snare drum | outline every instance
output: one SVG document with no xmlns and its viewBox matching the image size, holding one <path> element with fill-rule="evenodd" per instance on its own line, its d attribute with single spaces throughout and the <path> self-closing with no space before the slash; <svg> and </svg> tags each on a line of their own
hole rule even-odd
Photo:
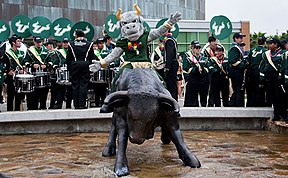
<svg viewBox="0 0 288 178">
<path fill-rule="evenodd" d="M 71 85 L 71 82 L 69 80 L 69 70 L 68 72 L 67 67 L 61 67 L 59 68 L 58 68 L 56 72 L 57 76 L 57 80 L 56 83 L 62 85 Z"/>
<path fill-rule="evenodd" d="M 109 79 L 109 71 L 106 69 L 100 69 L 99 71 L 95 72 L 92 76 L 90 80 L 90 82 L 95 83 L 108 83 Z"/>
<path fill-rule="evenodd" d="M 45 88 L 50 86 L 51 84 L 50 77 L 50 73 L 48 72 L 37 72 L 33 73 L 35 77 L 35 88 Z"/>
<path fill-rule="evenodd" d="M 25 74 L 19 74 L 15 76 L 15 88 L 18 94 L 19 93 L 30 93 L 34 91 L 34 77 L 33 75 Z"/>
</svg>

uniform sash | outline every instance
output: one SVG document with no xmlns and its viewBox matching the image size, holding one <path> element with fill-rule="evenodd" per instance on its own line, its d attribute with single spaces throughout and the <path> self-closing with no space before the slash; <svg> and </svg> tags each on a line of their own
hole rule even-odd
<svg viewBox="0 0 288 178">
<path fill-rule="evenodd" d="M 18 66 L 22 68 L 22 67 L 17 56 L 16 56 L 13 51 L 13 54 L 10 48 L 6 53 L 6 54 L 16 62 Z"/>
<path fill-rule="evenodd" d="M 278 70 L 272 61 L 270 54 L 270 51 L 272 50 L 269 50 L 265 52 L 266 57 L 270 65 L 277 71 L 278 71 Z"/>
<path fill-rule="evenodd" d="M 32 46 L 29 48 L 27 49 L 32 53 L 30 54 L 34 54 L 33 55 L 40 63 L 41 64 L 43 65 L 44 63 L 41 58 L 39 54 L 36 50 L 34 46 Z M 43 49 L 43 46 L 42 47 Z"/>
</svg>

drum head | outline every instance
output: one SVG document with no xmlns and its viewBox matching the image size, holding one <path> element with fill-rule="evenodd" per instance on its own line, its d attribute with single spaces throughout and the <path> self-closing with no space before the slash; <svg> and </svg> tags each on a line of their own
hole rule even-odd
<svg viewBox="0 0 288 178">
<path fill-rule="evenodd" d="M 22 78 L 29 79 L 34 78 L 34 76 L 29 74 L 20 74 L 16 75 L 16 78 Z"/>
</svg>

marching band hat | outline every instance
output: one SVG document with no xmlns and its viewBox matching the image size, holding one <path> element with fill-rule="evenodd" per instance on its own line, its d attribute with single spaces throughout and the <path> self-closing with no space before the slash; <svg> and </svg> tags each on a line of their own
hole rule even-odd
<svg viewBox="0 0 288 178">
<path fill-rule="evenodd" d="M 96 44 L 98 44 L 105 41 L 104 40 L 101 36 L 101 38 L 99 38 L 96 40 Z"/>
<path fill-rule="evenodd" d="M 281 45 L 281 43 L 279 39 L 277 38 L 272 38 L 268 41 L 270 45 L 272 43 L 279 45 L 278 46 L 279 48 Z"/>
<path fill-rule="evenodd" d="M 55 44 L 53 40 L 51 39 L 47 39 L 49 40 L 45 43 L 48 45 L 49 44 L 53 44 L 54 45 Z"/>
<path fill-rule="evenodd" d="M 237 34 L 236 32 L 233 36 L 233 39 L 237 38 L 241 38 L 246 37 L 246 35 L 242 33 L 237 32 Z"/>
<path fill-rule="evenodd" d="M 64 38 L 62 42 L 69 42 L 69 39 L 68 38 Z"/>
<path fill-rule="evenodd" d="M 216 50 L 223 51 L 224 51 L 224 47 L 218 44 L 217 43 Z"/>
<path fill-rule="evenodd" d="M 191 43 L 191 45 L 194 45 L 199 44 L 199 41 L 195 40 L 194 39 Z"/>
<path fill-rule="evenodd" d="M 33 40 L 38 43 L 42 42 L 42 38 L 38 36 L 35 36 Z"/>
</svg>

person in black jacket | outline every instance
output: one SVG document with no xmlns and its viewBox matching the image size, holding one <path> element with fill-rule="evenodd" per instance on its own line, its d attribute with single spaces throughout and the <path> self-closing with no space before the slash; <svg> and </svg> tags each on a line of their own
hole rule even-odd
<svg viewBox="0 0 288 178">
<path fill-rule="evenodd" d="M 89 66 L 96 57 L 93 50 L 93 43 L 89 42 L 85 37 L 84 31 L 80 30 L 76 30 L 76 38 L 73 42 L 69 42 L 69 46 L 67 56 L 67 67 L 70 73 L 73 91 L 73 100 L 75 109 L 85 109 L 87 108 L 86 104 L 86 100 L 88 91 L 88 86 L 90 77 Z"/>
<path fill-rule="evenodd" d="M 164 38 L 165 44 L 165 52 L 164 57 L 166 62 L 165 66 L 164 71 L 165 80 L 167 88 L 173 98 L 177 101 L 178 101 L 178 97 L 177 78 L 177 73 L 179 65 L 178 61 L 177 60 L 177 47 L 178 49 L 177 43 L 170 32 L 169 31 L 166 33 L 166 37 Z"/>
</svg>

